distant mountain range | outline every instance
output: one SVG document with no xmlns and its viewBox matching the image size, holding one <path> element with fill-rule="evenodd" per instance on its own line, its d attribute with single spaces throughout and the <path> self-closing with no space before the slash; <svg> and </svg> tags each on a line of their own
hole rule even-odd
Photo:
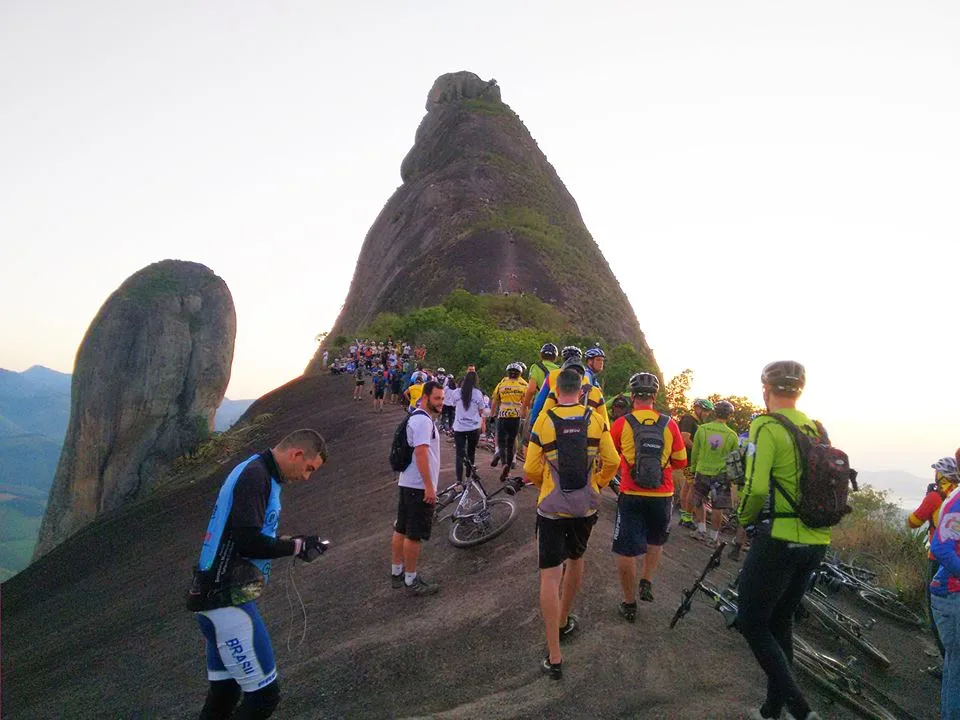
<svg viewBox="0 0 960 720">
<path fill-rule="evenodd" d="M 56 471 L 69 419 L 71 402 L 71 375 L 37 365 L 21 372 L 0 369 L 0 582 L 29 564 L 48 494 Z M 215 431 L 226 430 L 241 417 L 254 400 L 231 400 L 225 398 L 215 416 Z"/>
</svg>

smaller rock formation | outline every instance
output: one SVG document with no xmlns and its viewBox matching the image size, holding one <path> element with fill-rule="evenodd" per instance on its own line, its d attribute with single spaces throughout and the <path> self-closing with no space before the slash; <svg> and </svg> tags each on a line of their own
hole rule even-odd
<svg viewBox="0 0 960 720">
<path fill-rule="evenodd" d="M 236 317 L 232 297 L 224 281 L 202 264 L 166 259 L 144 268 L 127 279 L 107 300 L 93 320 L 78 350 L 72 381 L 70 422 L 33 557 L 38 558 L 101 514 L 143 495 L 155 482 L 163 466 L 192 449 L 212 431 L 214 413 L 222 401 L 230 376 L 236 330 Z"/>
</svg>

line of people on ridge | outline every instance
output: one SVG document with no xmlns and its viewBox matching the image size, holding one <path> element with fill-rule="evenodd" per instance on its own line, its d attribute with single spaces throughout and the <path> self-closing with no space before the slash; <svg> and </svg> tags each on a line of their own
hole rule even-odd
<svg viewBox="0 0 960 720">
<path fill-rule="evenodd" d="M 559 367 L 547 357 L 531 371 L 517 413 L 529 441 L 523 467 L 527 480 L 538 488 L 537 523 L 540 601 L 546 644 L 541 670 L 550 678 L 561 680 L 564 671 L 563 644 L 581 632 L 580 619 L 571 612 L 583 577 L 583 560 L 597 516 L 599 493 L 619 473 L 620 487 L 612 543 L 622 594 L 616 611 L 627 623 L 636 623 L 639 602 L 654 602 L 653 581 L 670 530 L 674 470 L 686 468 L 689 449 L 708 478 L 731 441 L 721 429 L 722 442 L 714 443 L 705 412 L 696 416 L 700 426 L 686 436 L 676 421 L 653 408 L 660 381 L 653 373 L 637 372 L 630 378 L 628 396 L 607 408 L 595 374 L 602 364 L 569 346 L 561 354 Z M 207 641 L 209 692 L 200 718 L 228 717 L 239 701 L 236 718 L 268 718 L 279 700 L 276 669 L 268 636 L 254 604 L 269 576 L 271 558 L 293 555 L 310 562 L 327 548 L 319 536 L 276 537 L 281 486 L 306 479 L 326 461 L 326 445 L 314 430 L 300 430 L 238 465 L 225 481 L 209 524 L 188 602 Z M 831 535 L 830 526 L 812 527 L 802 519 L 800 489 L 805 469 L 798 448 L 802 437 L 828 444 L 826 430 L 795 407 L 807 380 L 802 364 L 780 360 L 764 367 L 760 379 L 767 413 L 753 419 L 741 454 L 744 461 L 737 513 L 741 526 L 754 530 L 741 575 L 738 626 L 768 679 L 766 700 L 749 715 L 753 718 L 817 718 L 792 674 L 792 620 L 810 576 L 824 556 Z M 391 541 L 391 586 L 412 596 L 434 595 L 440 587 L 417 572 L 422 543 L 430 537 L 440 471 L 439 417 L 443 414 L 445 390 L 436 380 L 427 379 L 405 425 L 412 461 L 399 475 L 397 514 Z M 956 718 L 960 634 L 956 632 L 960 584 L 960 495 L 954 491 L 944 502 L 930 548 L 941 565 L 931 585 L 932 603 L 944 646 L 943 718 Z M 470 367 L 459 389 L 453 420 L 463 407 L 462 427 L 480 427 L 484 422 L 475 369 Z M 465 435 L 457 453 L 458 480 L 471 445 Z M 504 441 L 495 460 L 510 465 L 509 444 Z M 694 476 L 692 493 L 703 495 L 709 483 Z M 518 381 L 509 394 L 512 409 L 522 386 Z M 936 472 L 955 478 L 956 464 L 944 467 Z M 508 367 L 506 381 L 523 380 Z"/>
</svg>

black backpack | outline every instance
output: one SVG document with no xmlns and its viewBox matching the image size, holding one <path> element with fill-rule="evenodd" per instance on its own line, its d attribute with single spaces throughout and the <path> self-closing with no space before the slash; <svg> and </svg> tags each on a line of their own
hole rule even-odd
<svg viewBox="0 0 960 720">
<path fill-rule="evenodd" d="M 782 425 L 791 434 L 799 456 L 799 496 L 795 501 L 771 475 L 770 479 L 771 491 L 775 490 L 782 494 L 794 512 L 775 514 L 775 517 L 796 517 L 809 528 L 823 528 L 838 524 L 843 517 L 852 511 L 848 503 L 849 492 L 858 490 L 857 471 L 851 468 L 847 454 L 831 445 L 826 431 L 819 422 L 815 421 L 818 437 L 814 438 L 804 433 L 782 414 L 775 413 L 768 415 Z"/>
<path fill-rule="evenodd" d="M 413 459 L 414 448 L 409 445 L 407 438 L 407 428 L 410 418 L 417 414 L 428 415 L 425 411 L 418 409 L 413 413 L 406 415 L 400 422 L 395 431 L 389 455 L 389 462 L 393 471 L 402 472 L 408 468 Z M 435 428 L 433 432 L 435 437 Z"/>
<path fill-rule="evenodd" d="M 583 416 L 567 418 L 560 417 L 551 409 L 547 413 L 553 424 L 556 436 L 557 460 L 556 468 L 560 490 L 565 493 L 575 492 L 587 487 L 591 475 L 592 463 L 588 462 L 588 448 L 589 444 L 588 433 L 592 412 L 592 408 L 587 408 Z"/>
<path fill-rule="evenodd" d="M 671 416 L 661 413 L 655 423 L 642 423 L 630 412 L 625 416 L 632 429 L 635 448 L 635 454 L 634 463 L 630 469 L 631 476 L 637 486 L 643 489 L 656 489 L 663 483 L 663 470 L 665 466 L 662 459 L 665 444 L 664 430 L 669 422 Z"/>
</svg>

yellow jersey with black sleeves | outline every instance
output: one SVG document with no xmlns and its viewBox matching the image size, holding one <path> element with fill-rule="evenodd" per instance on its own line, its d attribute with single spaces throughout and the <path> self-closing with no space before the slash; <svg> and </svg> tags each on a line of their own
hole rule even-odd
<svg viewBox="0 0 960 720">
<path fill-rule="evenodd" d="M 528 382 L 522 378 L 512 379 L 505 376 L 496 387 L 491 395 L 491 402 L 497 402 L 497 416 L 501 418 L 519 418 Z"/>
</svg>

